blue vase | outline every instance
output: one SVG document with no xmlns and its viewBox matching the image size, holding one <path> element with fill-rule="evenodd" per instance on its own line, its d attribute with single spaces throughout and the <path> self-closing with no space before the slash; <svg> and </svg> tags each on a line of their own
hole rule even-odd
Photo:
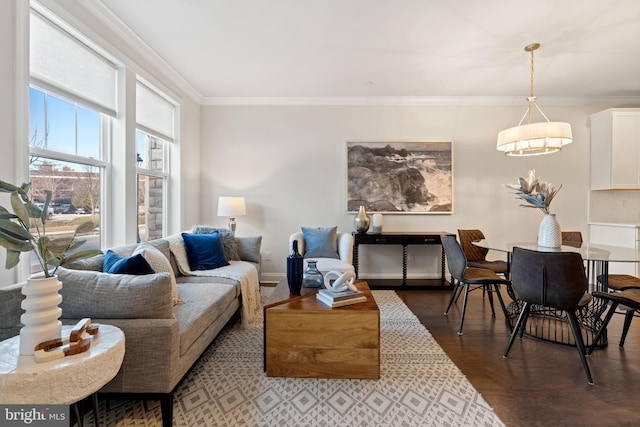
<svg viewBox="0 0 640 427">
<path fill-rule="evenodd" d="M 318 288 L 323 285 L 324 281 L 322 274 L 317 268 L 317 260 L 307 260 L 307 267 L 304 271 L 302 286 L 309 288 Z"/>
</svg>

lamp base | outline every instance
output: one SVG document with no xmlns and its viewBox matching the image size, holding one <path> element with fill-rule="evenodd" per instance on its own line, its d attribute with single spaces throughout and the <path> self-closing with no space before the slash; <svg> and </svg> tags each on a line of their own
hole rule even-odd
<svg viewBox="0 0 640 427">
<path fill-rule="evenodd" d="M 236 227 L 236 223 L 235 218 L 231 217 L 230 216 L 228 227 L 232 234 L 235 234 Z"/>
</svg>

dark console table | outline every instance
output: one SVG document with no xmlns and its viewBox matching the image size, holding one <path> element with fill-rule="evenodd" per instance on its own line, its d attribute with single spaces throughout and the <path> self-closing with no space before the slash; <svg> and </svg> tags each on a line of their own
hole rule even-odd
<svg viewBox="0 0 640 427">
<path fill-rule="evenodd" d="M 443 232 L 404 233 L 396 232 L 390 232 L 378 234 L 359 233 L 353 232 L 354 241 L 353 252 L 353 263 L 357 277 L 359 268 L 358 264 L 359 250 L 359 245 L 402 245 L 402 278 L 401 287 L 408 287 L 407 276 L 407 245 L 441 245 L 441 236 L 451 236 L 455 237 L 455 234 Z M 446 280 L 445 275 L 445 268 L 446 260 L 444 250 L 442 247 L 441 266 L 441 275 L 439 280 L 435 280 L 440 287 L 450 285 Z M 420 280 L 424 285 L 419 288 L 434 288 L 433 284 L 434 280 Z M 370 286 L 378 282 L 387 282 L 389 281 L 375 280 L 368 279 Z M 382 283 L 384 286 L 389 287 L 386 283 Z"/>
</svg>

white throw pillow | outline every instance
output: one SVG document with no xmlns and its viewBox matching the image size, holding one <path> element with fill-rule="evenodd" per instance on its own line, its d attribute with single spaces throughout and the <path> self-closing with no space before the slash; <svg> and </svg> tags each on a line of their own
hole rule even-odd
<svg viewBox="0 0 640 427">
<path fill-rule="evenodd" d="M 171 236 L 167 238 L 170 244 L 170 250 L 174 257 L 178 268 L 183 275 L 187 276 L 191 276 L 192 274 L 189 264 L 187 254 L 182 236 L 178 235 L 179 236 Z"/>
<path fill-rule="evenodd" d="M 168 259 L 166 257 L 162 252 L 147 242 L 141 242 L 131 256 L 141 254 L 147 261 L 153 270 L 157 273 L 166 272 L 170 274 L 171 285 L 172 289 L 172 301 L 175 306 L 179 301 L 177 285 L 175 274 Z"/>
</svg>

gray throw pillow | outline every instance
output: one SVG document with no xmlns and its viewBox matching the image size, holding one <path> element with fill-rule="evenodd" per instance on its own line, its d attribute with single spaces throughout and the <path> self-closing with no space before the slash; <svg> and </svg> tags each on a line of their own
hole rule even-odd
<svg viewBox="0 0 640 427">
<path fill-rule="evenodd" d="M 241 260 L 259 263 L 261 262 L 261 244 L 262 236 L 257 236 L 253 237 L 237 237 L 236 240 L 238 245 L 239 259 Z"/>
<path fill-rule="evenodd" d="M 227 260 L 233 260 L 237 261 L 241 260 L 239 253 L 238 244 L 237 240 L 231 231 L 227 229 L 223 228 L 215 228 L 210 226 L 202 225 L 197 225 L 192 228 L 192 234 L 211 234 L 217 231 L 222 239 L 223 248 L 226 256 Z"/>
<path fill-rule="evenodd" d="M 110 274 L 100 272 L 68 269 L 61 267 L 57 271 L 58 279 L 64 284 L 60 292 L 62 296 L 61 310 L 63 318 L 73 319 L 86 317 L 108 319 L 133 318 L 160 318 L 165 319 L 173 317 L 172 286 L 169 272 L 143 275 Z"/>
<path fill-rule="evenodd" d="M 304 258 L 339 258 L 339 255 L 337 251 L 337 226 L 335 227 L 319 227 L 315 228 L 309 227 L 301 227 L 304 237 L 304 243 L 305 249 Z"/>
<path fill-rule="evenodd" d="M 79 270 L 102 271 L 105 256 L 104 254 L 101 254 L 91 257 L 74 261 L 65 265 L 66 268 L 70 269 Z"/>
</svg>

